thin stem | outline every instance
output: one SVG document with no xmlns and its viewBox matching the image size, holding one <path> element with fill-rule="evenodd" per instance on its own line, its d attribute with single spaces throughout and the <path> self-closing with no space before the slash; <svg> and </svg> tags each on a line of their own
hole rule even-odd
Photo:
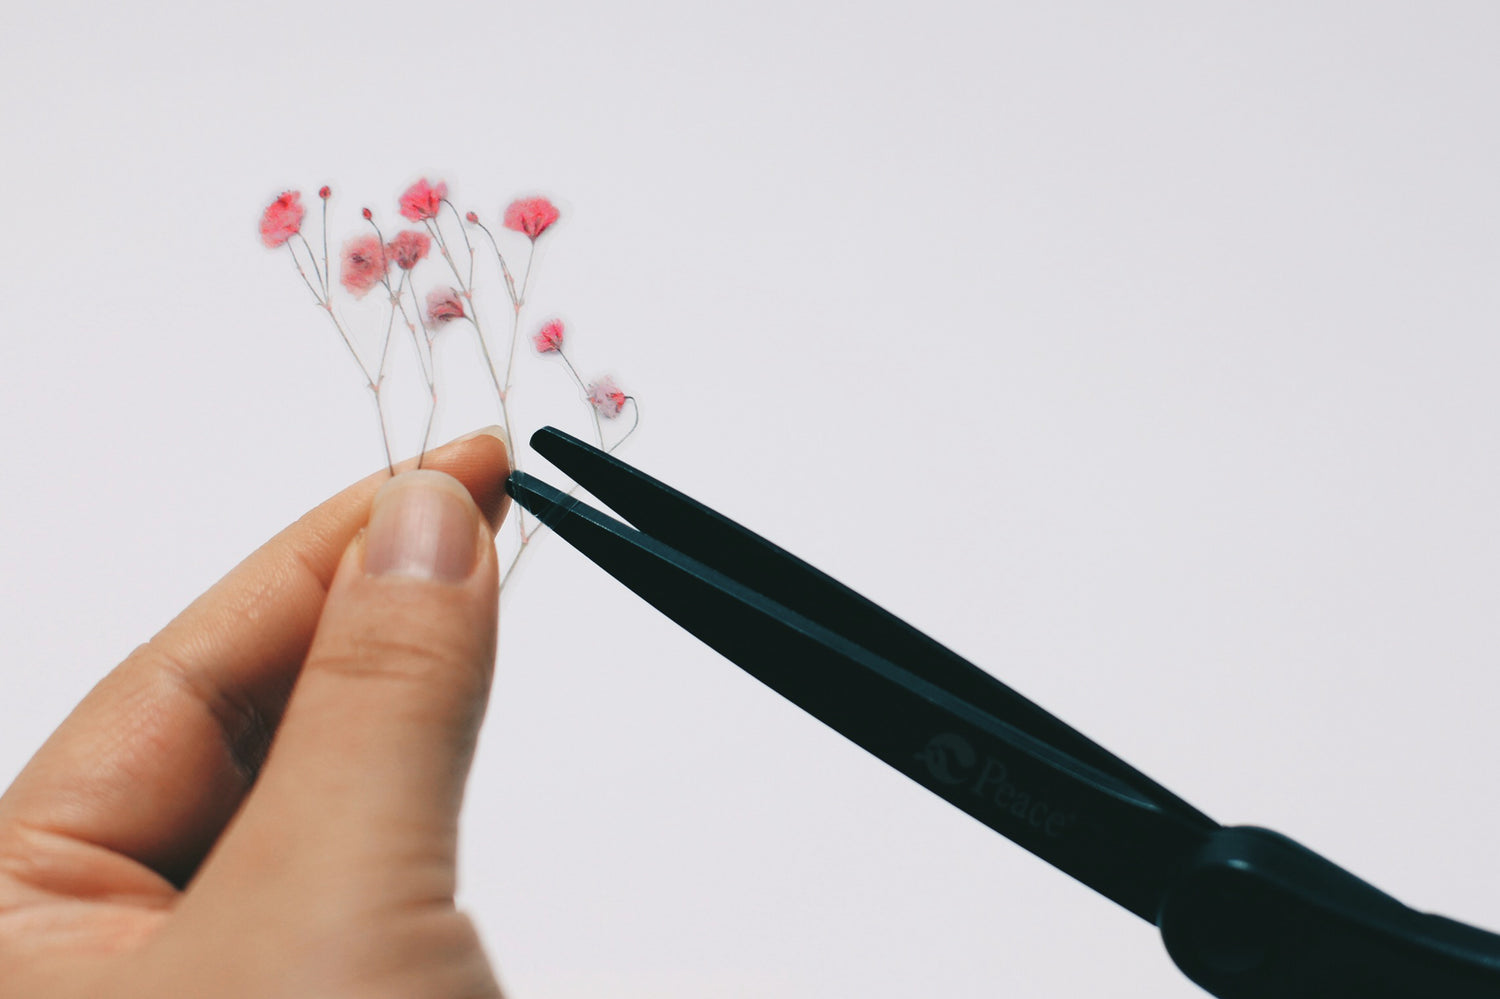
<svg viewBox="0 0 1500 999">
<path fill-rule="evenodd" d="M 329 297 L 328 284 L 323 272 L 318 266 L 317 257 L 303 234 L 299 230 L 296 235 L 305 248 L 310 262 L 318 279 L 318 283 L 324 290 L 322 297 L 325 301 Z"/>
<path fill-rule="evenodd" d="M 476 221 L 475 223 L 487 236 L 499 262 L 502 272 L 513 307 L 517 305 L 518 299 L 515 283 L 492 232 L 482 223 L 482 222 Z"/>
<path fill-rule="evenodd" d="M 469 262 L 468 271 L 468 285 L 472 289 L 473 283 L 475 256 L 474 249 L 464 226 L 464 220 L 455 207 L 448 199 L 444 198 L 441 203 L 447 206 L 454 215 L 465 242 Z M 434 222 L 438 221 L 435 216 Z"/>
<path fill-rule="evenodd" d="M 330 296 L 320 293 L 317 287 L 308 278 L 294 247 L 288 242 L 289 252 L 298 272 L 313 295 L 318 304 L 328 315 L 364 378 L 374 398 L 384 451 L 387 458 L 388 470 L 394 475 L 394 466 L 387 427 L 380 397 L 380 386 L 359 355 L 349 335 L 333 309 Z M 317 274 L 317 262 L 311 247 L 299 231 L 298 235 Z M 320 275 L 320 283 L 327 284 Z M 388 328 L 387 345 L 390 338 Z"/>
<path fill-rule="evenodd" d="M 560 347 L 556 350 L 560 358 L 565 364 L 568 371 L 577 385 L 584 394 L 588 394 L 587 388 L 574 366 L 566 356 L 565 352 Z"/>
<path fill-rule="evenodd" d="M 377 388 L 375 379 L 370 373 L 356 351 L 351 339 L 333 309 L 330 302 L 324 301 L 323 306 L 330 317 L 345 344 L 365 378 L 369 388 L 373 391 Z"/>
<path fill-rule="evenodd" d="M 617 448 L 636 431 L 639 426 L 640 420 L 640 410 L 638 402 L 634 396 L 626 396 L 626 400 L 632 404 L 633 420 L 631 427 L 618 439 L 611 445 L 606 450 L 611 453 Z"/>
<path fill-rule="evenodd" d="M 391 304 L 388 314 L 388 321 L 383 343 L 380 362 L 378 368 L 377 385 L 382 386 L 385 379 L 396 312 L 394 295 L 391 291 L 389 281 L 382 281 L 388 292 L 392 295 Z"/>
<path fill-rule="evenodd" d="M 536 238 L 532 238 L 528 254 L 527 263 L 524 274 L 522 284 L 518 298 L 520 303 L 524 304 L 525 298 L 529 285 L 529 279 L 535 254 Z"/>
<path fill-rule="evenodd" d="M 511 437 L 508 403 L 508 394 L 512 384 L 512 375 L 520 322 L 520 314 L 525 300 L 518 292 L 512 275 L 492 231 L 476 218 L 475 224 L 484 232 L 496 256 L 513 309 L 513 320 L 505 380 L 505 387 L 501 389 L 497 380 L 496 384 L 507 435 Z M 502 586 L 531 536 L 540 525 L 528 533 L 523 512 L 518 510 L 517 528 L 521 546 L 502 580 Z M 519 468 L 519 455 L 511 454 L 512 468 Z M 495 371 L 486 352 L 486 361 L 491 364 L 492 377 Z M 528 276 L 530 264 L 528 259 Z"/>
<path fill-rule="evenodd" d="M 430 396 L 429 412 L 419 454 L 417 467 L 421 469 L 434 422 L 437 398 L 434 338 L 428 330 L 419 304 L 416 300 L 415 285 L 411 285 L 415 312 L 422 329 L 422 333 L 427 345 L 427 353 L 425 357 L 417 333 L 417 327 L 407 314 L 402 296 L 410 272 L 403 272 L 402 284 L 398 287 L 395 302 L 409 331 Z"/>
<path fill-rule="evenodd" d="M 286 245 L 299 275 L 312 293 L 318 306 L 326 308 L 323 296 L 307 277 L 305 270 L 295 252 L 295 245 L 289 240 Z M 317 262 L 313 261 L 315 267 Z"/>
<path fill-rule="evenodd" d="M 520 314 L 525 302 L 525 293 L 529 280 L 536 242 L 533 240 L 528 255 L 525 275 L 520 293 L 513 298 L 514 311 L 514 319 L 505 379 L 507 393 L 511 386 L 520 321 Z"/>
<path fill-rule="evenodd" d="M 508 376 L 506 387 L 502 386 L 486 341 L 479 318 L 472 291 L 472 285 L 459 271 L 436 221 L 435 217 L 424 220 L 457 282 L 468 306 L 468 318 L 473 325 L 486 368 L 490 373 L 500 407 L 502 424 L 511 451 L 510 458 L 513 470 L 519 468 L 519 455 L 514 453 L 514 435 L 508 407 L 507 396 L 509 385 Z M 525 511 L 517 510 L 518 531 L 525 532 Z M 469 248 L 472 263 L 472 247 L 465 232 L 464 237 Z"/>
<path fill-rule="evenodd" d="M 294 249 L 289 242 L 288 247 L 296 269 L 313 294 L 317 303 L 330 317 L 356 364 L 364 376 L 369 387 L 374 388 L 374 381 L 364 363 L 358 354 L 350 338 L 332 308 L 331 301 L 319 292 L 309 279 Z M 316 260 L 311 257 L 311 248 L 305 240 L 301 240 L 309 253 L 310 260 L 316 272 Z"/>
<path fill-rule="evenodd" d="M 423 354 L 417 335 L 417 325 L 412 322 L 411 317 L 407 314 L 402 293 L 406 284 L 403 278 L 403 285 L 399 287 L 394 301 L 412 337 L 414 346 L 425 381 L 431 386 L 435 379 L 435 371 L 429 367 L 428 359 L 433 340 L 427 330 L 420 308 L 415 301 L 417 295 L 413 284 L 412 293 L 414 303 L 414 310 L 422 327 L 422 332 L 429 346 L 429 355 Z"/>
<path fill-rule="evenodd" d="M 532 536 L 523 534 L 518 548 L 509 563 L 501 574 L 498 589 L 502 593 L 518 562 L 526 550 Z"/>
<path fill-rule="evenodd" d="M 394 475 L 394 465 L 379 387 L 372 384 L 371 389 L 375 403 L 382 437 L 382 441 L 387 461 L 389 474 Z"/>
<path fill-rule="evenodd" d="M 329 283 L 329 278 L 332 269 L 329 267 L 327 214 L 328 210 L 328 199 L 319 197 L 322 203 L 322 219 L 321 228 L 323 251 L 324 278 L 323 283 L 325 299 L 330 294 Z"/>
<path fill-rule="evenodd" d="M 473 300 L 471 287 L 459 272 L 442 236 L 441 231 L 431 220 L 424 220 L 438 245 L 441 253 L 459 284 L 469 308 L 469 318 L 474 327 L 481 351 L 492 379 L 502 411 L 502 416 L 507 434 L 511 433 L 505 401 L 505 390 L 501 385 L 485 339 Z"/>
<path fill-rule="evenodd" d="M 322 298 L 319 304 L 329 316 L 341 338 L 364 377 L 368 386 L 373 390 L 375 386 L 375 381 L 364 362 L 360 357 L 349 335 L 333 309 L 331 301 Z"/>
<path fill-rule="evenodd" d="M 511 436 L 511 424 L 508 408 L 508 396 L 513 384 L 512 375 L 521 318 L 521 311 L 524 305 L 524 297 L 513 296 L 513 321 L 508 356 L 504 390 L 500 394 L 500 400 L 507 436 Z M 520 510 L 518 513 L 518 529 L 523 539 L 527 536 L 525 532 L 525 522 Z M 512 469 L 520 469 L 519 455 L 511 455 Z"/>
<path fill-rule="evenodd" d="M 435 413 L 437 402 L 437 394 L 435 382 L 429 382 L 430 396 L 429 414 L 425 426 L 417 466 L 420 470 L 430 439 L 432 430 L 435 420 Z"/>
<path fill-rule="evenodd" d="M 589 409 L 595 428 L 600 449 L 605 449 L 604 438 L 599 407 L 595 405 L 588 387 L 581 378 L 575 367 L 560 346 L 557 352 L 583 396 L 585 402 Z"/>
<path fill-rule="evenodd" d="M 408 272 L 402 269 L 397 288 L 393 290 L 389 278 L 389 268 L 390 260 L 387 255 L 382 231 L 372 218 L 368 220 L 375 232 L 381 253 L 382 263 L 380 282 L 387 292 L 390 302 L 387 327 L 382 346 L 381 357 L 377 372 L 376 386 L 382 386 L 385 379 L 390 346 L 394 325 L 396 306 L 401 286 L 405 283 Z"/>
</svg>

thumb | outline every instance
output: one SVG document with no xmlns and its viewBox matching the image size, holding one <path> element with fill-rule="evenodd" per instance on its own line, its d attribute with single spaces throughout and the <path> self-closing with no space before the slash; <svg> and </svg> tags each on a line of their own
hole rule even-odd
<svg viewBox="0 0 1500 999">
<path fill-rule="evenodd" d="M 284 872 L 318 879 L 368 883 L 372 869 L 406 868 L 415 858 L 447 885 L 425 882 L 420 891 L 450 893 L 458 814 L 493 671 L 498 607 L 498 578 L 492 531 L 464 487 L 447 474 L 424 469 L 395 476 L 376 493 L 368 528 L 349 544 L 330 587 L 314 639 L 255 789 L 219 851 L 219 863 L 234 867 L 237 854 L 256 868 L 275 855 Z"/>
</svg>

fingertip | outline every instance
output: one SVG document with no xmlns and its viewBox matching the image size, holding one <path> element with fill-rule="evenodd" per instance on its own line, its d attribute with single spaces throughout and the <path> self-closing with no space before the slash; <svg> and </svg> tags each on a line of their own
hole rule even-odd
<svg viewBox="0 0 1500 999">
<path fill-rule="evenodd" d="M 429 468 L 402 472 L 384 484 L 374 498 L 370 521 L 363 537 L 363 567 L 368 576 L 404 576 L 437 582 L 459 583 L 467 579 L 493 545 L 493 537 L 468 489 L 459 481 L 443 471 Z"/>
<path fill-rule="evenodd" d="M 498 529 L 510 505 L 510 499 L 504 488 L 504 482 L 511 469 L 509 448 L 503 428 L 493 425 L 466 434 L 425 454 L 420 467 L 446 472 L 463 484 L 493 531 Z"/>
</svg>

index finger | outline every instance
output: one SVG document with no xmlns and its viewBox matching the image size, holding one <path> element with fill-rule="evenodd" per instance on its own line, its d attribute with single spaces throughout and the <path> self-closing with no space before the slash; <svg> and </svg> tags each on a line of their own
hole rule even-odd
<svg viewBox="0 0 1500 999">
<path fill-rule="evenodd" d="M 252 554 L 98 684 L 45 743 L 0 800 L 0 871 L 24 865 L 31 885 L 70 876 L 50 854 L 74 852 L 80 843 L 103 848 L 143 864 L 178 886 L 197 868 L 254 780 L 314 634 L 328 587 L 346 546 L 367 521 L 372 497 L 390 475 L 384 471 L 366 478 L 318 506 Z M 463 483 L 492 525 L 498 524 L 509 502 L 502 486 L 510 464 L 498 427 L 464 437 L 427 455 L 422 465 L 446 472 Z"/>
</svg>

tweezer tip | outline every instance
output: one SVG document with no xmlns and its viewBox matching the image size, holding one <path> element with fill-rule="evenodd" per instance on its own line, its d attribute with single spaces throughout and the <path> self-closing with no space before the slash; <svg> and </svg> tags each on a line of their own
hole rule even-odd
<svg viewBox="0 0 1500 999">
<path fill-rule="evenodd" d="M 540 428 L 535 431 L 530 438 L 529 442 L 534 449 L 539 442 L 558 437 L 566 438 L 570 435 L 565 434 L 557 428 L 549 425 Z"/>
<path fill-rule="evenodd" d="M 543 524 L 551 523 L 566 514 L 567 510 L 578 501 L 544 482 L 522 471 L 512 471 L 505 480 L 505 490 L 516 503 L 539 518 Z"/>
<path fill-rule="evenodd" d="M 561 468 L 566 468 L 564 463 L 591 460 L 595 458 L 607 457 L 607 454 L 594 446 L 555 427 L 544 426 L 533 433 L 530 439 L 531 448 Z"/>
<path fill-rule="evenodd" d="M 549 425 L 538 429 L 530 436 L 529 443 L 534 450 L 542 451 L 548 443 L 560 441 L 567 442 L 575 439 L 556 428 Z"/>
</svg>

